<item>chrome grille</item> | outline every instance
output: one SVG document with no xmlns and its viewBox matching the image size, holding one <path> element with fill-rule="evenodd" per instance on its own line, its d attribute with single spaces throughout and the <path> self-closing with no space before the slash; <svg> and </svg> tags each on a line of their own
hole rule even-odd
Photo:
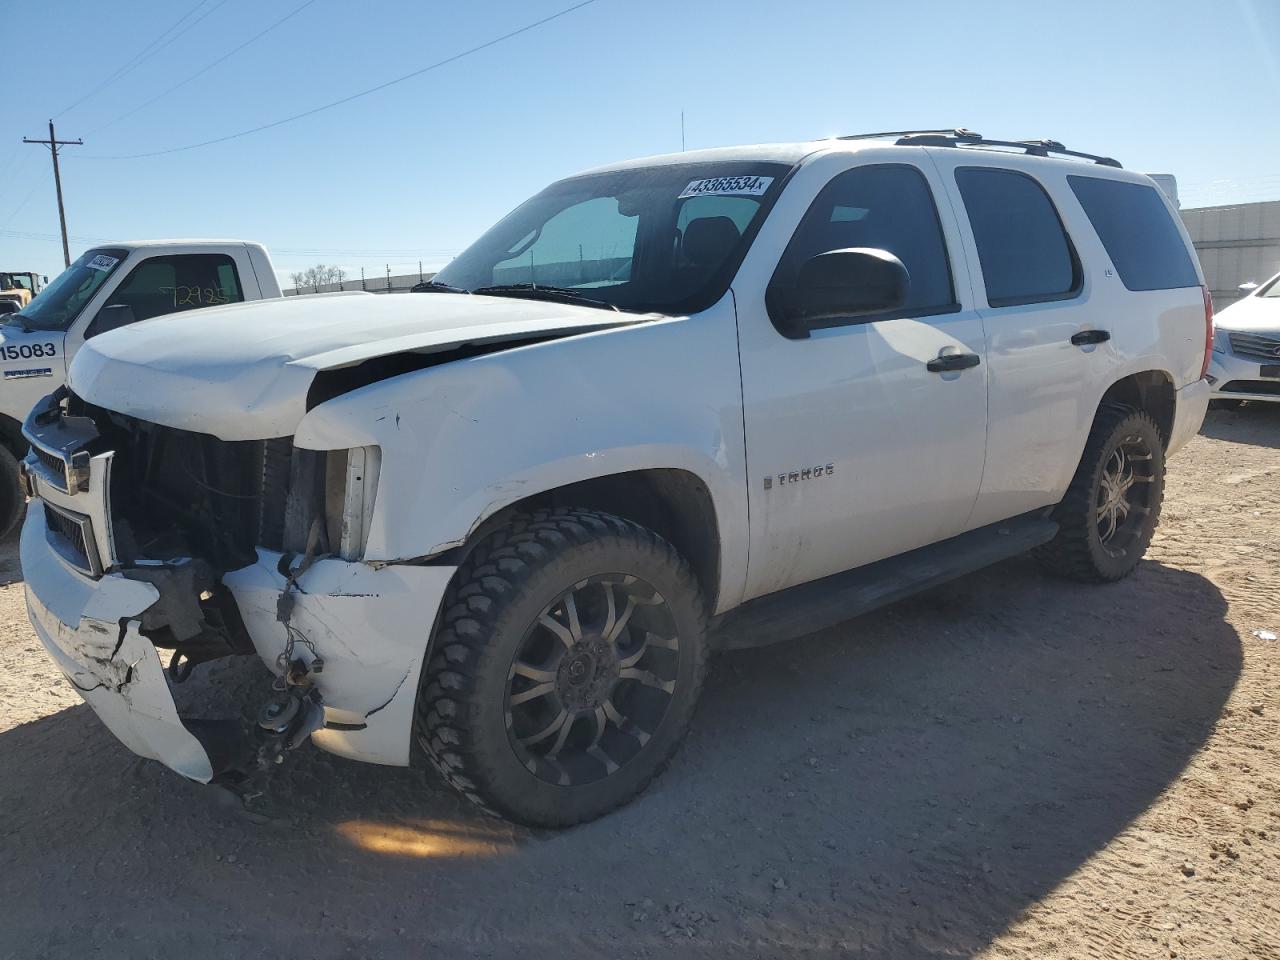
<svg viewBox="0 0 1280 960">
<path fill-rule="evenodd" d="M 31 449 L 37 460 L 47 469 L 47 474 L 44 478 L 58 488 L 66 491 L 66 465 L 64 460 L 61 456 L 38 445 L 32 445 Z"/>
<path fill-rule="evenodd" d="M 1232 351 L 1235 355 L 1268 363 L 1280 363 L 1280 334 L 1260 334 L 1231 331 L 1228 334 Z"/>
<path fill-rule="evenodd" d="M 45 501 L 44 505 L 47 541 L 56 552 L 72 566 L 93 577 L 101 576 L 102 571 L 97 551 L 93 538 L 89 517 L 56 507 Z"/>
</svg>

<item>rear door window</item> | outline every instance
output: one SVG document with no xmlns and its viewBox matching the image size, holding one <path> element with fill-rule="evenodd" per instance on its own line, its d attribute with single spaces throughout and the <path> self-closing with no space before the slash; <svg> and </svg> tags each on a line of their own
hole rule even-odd
<svg viewBox="0 0 1280 960">
<path fill-rule="evenodd" d="M 129 305 L 137 322 L 154 316 L 243 301 L 244 296 L 233 259 L 225 254 L 182 254 L 148 258 L 136 266 L 111 295 L 104 306 Z M 91 329 L 85 336 L 92 336 L 96 331 Z"/>
<path fill-rule="evenodd" d="M 975 239 L 989 306 L 1002 307 L 1072 298 L 1080 291 L 1082 275 L 1076 254 L 1053 203 L 1041 185 L 1033 178 L 1018 171 L 985 167 L 964 167 L 956 170 L 956 180 Z"/>
<path fill-rule="evenodd" d="M 1186 245 L 1157 189 L 1152 186 L 1087 176 L 1068 176 L 1068 182 L 1098 235 L 1125 287 L 1132 292 L 1198 286 L 1200 282 Z"/>
</svg>

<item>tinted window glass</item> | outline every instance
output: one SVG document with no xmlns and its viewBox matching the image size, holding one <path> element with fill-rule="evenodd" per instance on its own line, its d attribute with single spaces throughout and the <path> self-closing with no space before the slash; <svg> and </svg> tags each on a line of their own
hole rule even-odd
<svg viewBox="0 0 1280 960">
<path fill-rule="evenodd" d="M 580 287 L 597 287 L 624 283 L 630 280 L 632 255 L 635 245 L 638 216 L 622 214 L 613 198 L 599 197 L 571 205 L 549 218 L 536 235 L 531 231 L 526 248 L 524 238 L 517 246 L 521 252 L 495 264 L 492 269 L 493 284 L 524 283 Z"/>
<path fill-rule="evenodd" d="M 1155 187 L 1085 176 L 1069 176 L 1068 181 L 1104 246 L 1120 278 L 1127 289 L 1134 291 L 1166 289 L 1200 285 L 1194 264 L 1165 204 Z"/>
<path fill-rule="evenodd" d="M 471 291 L 486 287 L 507 286 L 507 294 L 537 296 L 537 290 L 520 291 L 520 285 L 567 287 L 585 300 L 626 310 L 675 314 L 702 310 L 722 297 L 753 236 L 780 191 L 790 168 L 778 163 L 728 163 L 668 164 L 587 175 L 553 184 L 502 220 L 433 278 L 438 282 Z"/>
<path fill-rule="evenodd" d="M 887 165 L 855 168 L 834 178 L 811 205 L 785 252 L 774 277 L 773 284 L 794 283 L 803 262 L 818 254 L 853 247 L 885 249 L 900 259 L 910 275 L 910 285 L 906 305 L 894 315 L 920 316 L 954 309 L 954 295 L 945 244 L 930 187 L 921 173 L 912 166 Z"/>
<path fill-rule="evenodd" d="M 960 168 L 955 175 L 975 238 L 989 305 L 998 307 L 1060 299 L 1071 296 L 1079 287 L 1079 270 L 1074 253 L 1049 196 L 1035 180 L 1019 172 L 988 168 Z"/>
<path fill-rule="evenodd" d="M 155 257 L 145 260 L 135 267 L 108 299 L 104 307 L 127 303 L 132 309 L 135 320 L 139 321 L 160 315 L 215 305 L 240 302 L 244 299 L 233 260 L 222 253 Z"/>
</svg>

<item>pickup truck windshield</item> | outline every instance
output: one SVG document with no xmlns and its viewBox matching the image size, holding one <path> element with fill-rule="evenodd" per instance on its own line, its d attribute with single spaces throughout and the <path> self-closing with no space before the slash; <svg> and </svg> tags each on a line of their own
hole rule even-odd
<svg viewBox="0 0 1280 960">
<path fill-rule="evenodd" d="M 781 163 L 731 162 L 657 165 L 578 177 L 555 183 L 510 213 L 440 272 L 434 281 L 465 291 L 502 292 L 512 296 L 540 296 L 543 286 L 573 293 L 573 301 L 639 312 L 688 313 L 707 308 L 723 295 L 791 167 Z"/>
<path fill-rule="evenodd" d="M 57 277 L 20 312 L 6 317 L 5 322 L 22 325 L 25 329 L 51 331 L 68 329 L 87 303 L 127 256 L 128 250 L 112 248 L 95 248 L 86 252 Z"/>
</svg>

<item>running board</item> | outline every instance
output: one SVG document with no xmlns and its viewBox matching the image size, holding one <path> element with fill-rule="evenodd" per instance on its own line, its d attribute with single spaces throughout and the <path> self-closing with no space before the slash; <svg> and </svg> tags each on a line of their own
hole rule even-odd
<svg viewBox="0 0 1280 960">
<path fill-rule="evenodd" d="M 1047 543 L 1058 533 L 1058 523 L 1044 516 L 1044 511 L 1037 511 L 961 534 L 953 538 L 871 564 L 754 599 L 718 617 L 711 626 L 710 641 L 715 649 L 740 649 L 764 646 L 814 633 Z"/>
</svg>

